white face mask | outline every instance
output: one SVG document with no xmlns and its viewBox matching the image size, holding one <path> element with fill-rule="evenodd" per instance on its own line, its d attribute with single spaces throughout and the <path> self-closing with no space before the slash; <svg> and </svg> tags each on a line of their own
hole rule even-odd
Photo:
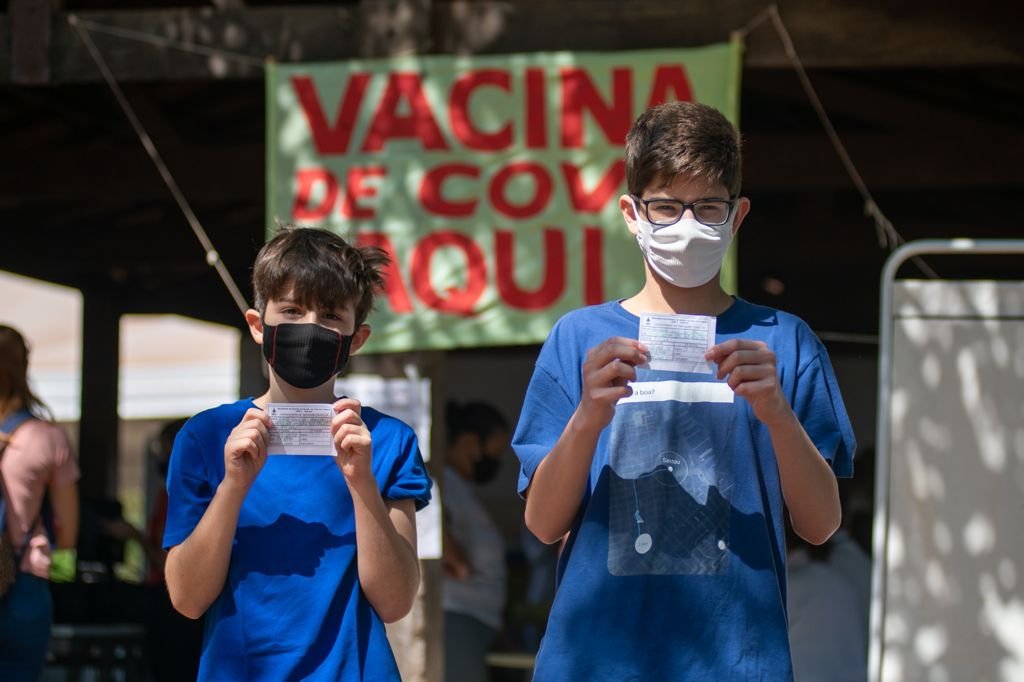
<svg viewBox="0 0 1024 682">
<path fill-rule="evenodd" d="M 710 282 L 720 270 L 724 257 L 732 238 L 732 227 L 735 215 L 734 210 L 725 224 L 718 226 L 705 226 L 693 218 L 683 218 L 671 226 L 654 226 L 643 218 L 636 201 L 631 198 L 637 227 L 637 240 L 650 268 L 668 282 L 682 288 L 694 288 Z"/>
</svg>

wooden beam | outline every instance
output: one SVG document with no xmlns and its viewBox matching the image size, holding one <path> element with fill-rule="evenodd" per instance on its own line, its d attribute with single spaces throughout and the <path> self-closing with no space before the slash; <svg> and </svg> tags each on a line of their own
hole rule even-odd
<svg viewBox="0 0 1024 682">
<path fill-rule="evenodd" d="M 11 75 L 11 44 L 10 21 L 9 16 L 4 13 L 0 13 L 0 83 L 7 81 Z"/>
<path fill-rule="evenodd" d="M 86 12 L 75 15 L 101 51 L 118 81 L 146 80 L 151 81 L 262 78 L 262 61 L 268 58 L 283 62 L 314 61 L 424 52 L 428 47 L 427 32 L 429 25 L 427 0 L 366 0 L 356 7 L 290 6 L 215 10 L 211 8 L 139 11 Z M 67 22 L 71 14 L 61 14 L 55 24 L 54 79 L 60 82 L 92 81 L 100 78 L 95 65 L 75 29 Z"/>
<path fill-rule="evenodd" d="M 127 146 L 106 146 L 100 150 L 92 149 L 87 145 L 52 147 L 44 154 L 24 153 L 16 164 L 0 164 L 0 201 L 62 200 L 117 203 L 117 197 L 122 196 L 132 203 L 171 200 L 171 195 L 156 169 L 137 140 L 130 140 Z M 264 147 L 262 141 L 245 144 L 217 146 L 163 144 L 159 139 L 156 145 L 189 202 L 205 202 L 260 201 L 264 187 Z"/>
<path fill-rule="evenodd" d="M 49 81 L 49 53 L 51 34 L 52 9 L 50 0 L 10 0 L 9 8 L 11 39 L 10 43 L 11 57 L 10 77 L 12 82 L 19 84 L 43 84 Z"/>
<path fill-rule="evenodd" d="M 82 497 L 97 499 L 117 499 L 119 338 L 120 309 L 110 291 L 84 290 L 83 295 L 81 408 L 79 444 L 79 459 L 81 470 L 80 490 Z"/>
<path fill-rule="evenodd" d="M 613 50 L 694 46 L 729 40 L 730 33 L 747 25 L 767 6 L 764 0 L 721 0 L 713 5 L 655 0 L 565 0 L 555 3 L 539 0 L 447 0 L 365 0 L 356 6 L 282 6 L 82 12 L 76 16 L 88 27 L 119 81 L 161 81 L 186 79 L 261 78 L 260 60 L 270 57 L 283 62 L 329 60 L 413 53 L 493 54 L 557 50 Z M 828 0 L 788 0 L 779 10 L 802 60 L 807 68 L 877 68 L 1009 65 L 1024 66 L 1024 44 L 1019 38 L 1019 10 L 1014 3 L 977 9 L 956 0 L 936 0 L 914 13 L 867 0 L 839 3 Z M 53 82 L 95 81 L 100 77 L 79 36 L 68 23 L 69 13 L 56 14 L 50 55 Z M 746 68 L 790 68 L 790 62 L 771 23 L 763 23 L 748 34 L 744 62 Z M 189 54 L 171 46 L 186 43 L 206 53 Z M 211 49 L 224 49 L 225 55 L 210 54 Z"/>
<path fill-rule="evenodd" d="M 873 190 L 922 190 L 999 188 L 1024 185 L 1024 171 L 1015 160 L 1024 142 L 1023 134 L 1000 137 L 981 136 L 969 131 L 940 138 L 934 132 L 925 131 L 917 133 L 856 133 L 841 135 L 841 140 L 866 183 Z M 745 135 L 744 184 L 748 189 L 771 190 L 820 190 L 841 189 L 853 186 L 834 149 L 823 131 L 792 133 L 750 133 Z"/>
<path fill-rule="evenodd" d="M 1020 75 L 995 69 L 991 70 L 914 69 L 882 74 L 844 71 L 819 71 L 810 75 L 814 89 L 835 124 L 844 119 L 862 130 L 902 130 L 913 135 L 924 127 L 947 134 L 966 131 L 996 140 L 1002 136 L 1019 134 L 1019 119 L 992 113 L 1009 101 L 1018 101 L 1024 94 Z M 796 86 L 796 75 L 779 72 L 758 72 L 744 79 L 741 103 L 748 103 L 752 97 L 776 107 L 804 108 L 809 111 L 811 105 L 804 91 Z"/>
</svg>

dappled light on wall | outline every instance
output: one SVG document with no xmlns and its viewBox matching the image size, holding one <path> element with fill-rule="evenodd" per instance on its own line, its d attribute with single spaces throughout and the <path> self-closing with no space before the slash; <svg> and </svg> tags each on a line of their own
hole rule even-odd
<svg viewBox="0 0 1024 682">
<path fill-rule="evenodd" d="M 1012 282 L 928 282 L 904 280 L 895 284 L 888 471 L 888 525 L 884 561 L 883 616 L 876 624 L 885 646 L 878 671 L 883 680 L 1024 679 L 1024 591 L 1020 578 L 1024 565 L 1024 543 L 1022 539 L 1024 483 L 1024 285 Z"/>
</svg>

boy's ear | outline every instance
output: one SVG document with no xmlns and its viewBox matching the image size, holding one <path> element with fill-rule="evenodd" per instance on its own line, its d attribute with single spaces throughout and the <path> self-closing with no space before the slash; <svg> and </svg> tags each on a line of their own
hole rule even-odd
<svg viewBox="0 0 1024 682">
<path fill-rule="evenodd" d="M 370 325 L 366 324 L 361 324 L 354 333 L 350 347 L 349 353 L 354 354 L 366 343 L 372 331 Z"/>
<path fill-rule="evenodd" d="M 635 211 L 632 197 L 626 194 L 622 194 L 619 199 L 619 208 L 626 222 L 628 228 L 631 234 L 637 235 L 636 218 Z"/>
<path fill-rule="evenodd" d="M 263 325 L 261 315 L 257 310 L 251 308 L 246 311 L 244 315 L 251 335 L 257 344 L 262 345 L 263 337 Z"/>
<path fill-rule="evenodd" d="M 749 212 L 751 207 L 750 199 L 744 196 L 740 196 L 737 201 L 736 212 L 732 228 L 732 235 L 735 236 L 738 231 L 741 224 Z"/>
</svg>

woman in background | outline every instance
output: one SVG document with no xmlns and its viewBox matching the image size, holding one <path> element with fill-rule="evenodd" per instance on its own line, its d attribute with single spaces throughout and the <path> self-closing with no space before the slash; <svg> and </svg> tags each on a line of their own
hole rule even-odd
<svg viewBox="0 0 1024 682">
<path fill-rule="evenodd" d="M 10 326 L 0 325 L 0 483 L 5 501 L 5 530 L 15 552 L 18 572 L 14 584 L 0 600 L 0 680 L 38 680 L 41 676 L 52 625 L 52 601 L 47 580 L 51 562 L 51 531 L 56 548 L 66 549 L 75 547 L 78 530 L 78 465 L 65 434 L 61 428 L 52 423 L 49 409 L 30 391 L 27 374 L 29 350 L 21 334 Z"/>
</svg>

